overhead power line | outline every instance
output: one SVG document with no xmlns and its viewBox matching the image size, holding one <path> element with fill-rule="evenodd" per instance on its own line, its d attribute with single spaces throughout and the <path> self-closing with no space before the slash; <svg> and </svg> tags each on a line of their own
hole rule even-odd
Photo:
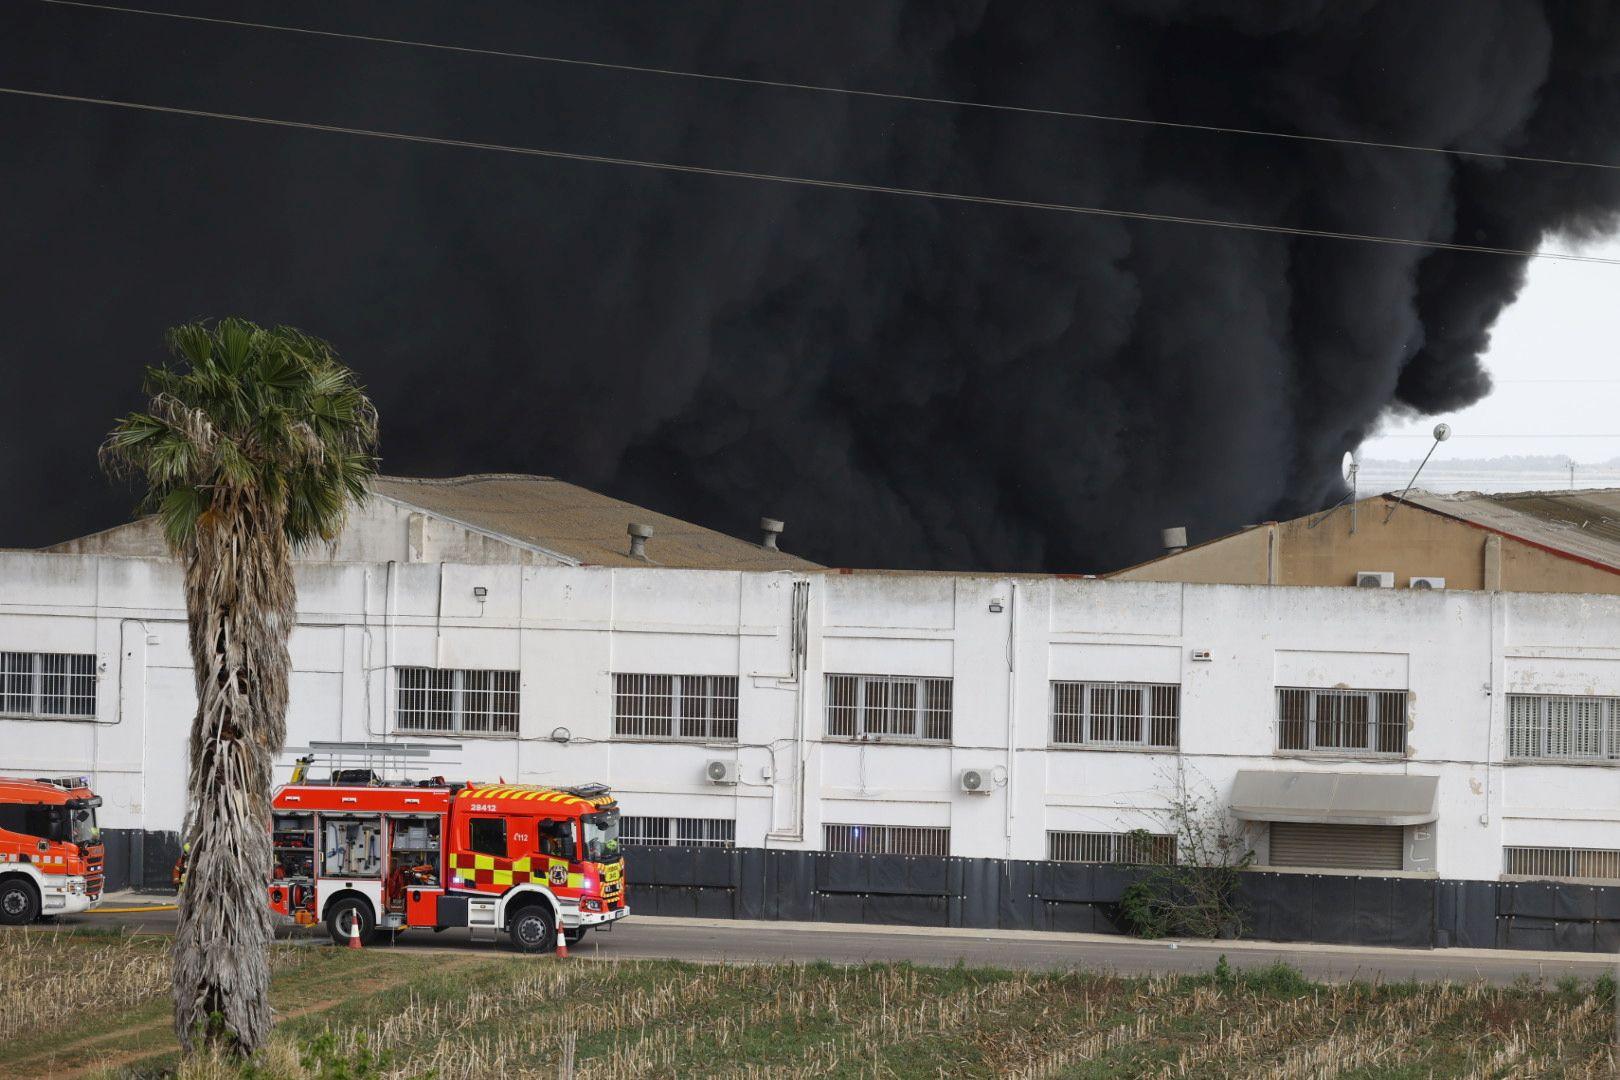
<svg viewBox="0 0 1620 1080">
<path fill-rule="evenodd" d="M 823 179 L 600 155 L 213 111 L 0 86 L 0 94 L 126 109 L 134 111 L 201 118 L 455 148 L 509 153 L 517 155 L 836 190 L 911 197 L 942 201 L 1234 230 L 1481 254 L 1620 265 L 1620 259 L 1569 253 L 1463 244 L 1167 214 L 1056 203 L 922 189 L 910 189 L 854 181 Z"/>
<path fill-rule="evenodd" d="M 1460 157 L 1585 168 L 1620 170 L 1620 164 L 1468 150 L 1384 141 L 1284 132 L 1240 127 L 1159 120 L 1041 107 L 1023 106 L 758 78 L 483 48 L 232 19 L 75 0 L 37 0 L 52 5 L 329 38 L 614 71 L 913 103 L 939 105 L 1021 114 L 1320 143 Z"/>
</svg>

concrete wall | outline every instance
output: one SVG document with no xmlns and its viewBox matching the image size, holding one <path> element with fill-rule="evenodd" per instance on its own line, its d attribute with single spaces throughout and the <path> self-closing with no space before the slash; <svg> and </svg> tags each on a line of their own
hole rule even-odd
<svg viewBox="0 0 1620 1080">
<path fill-rule="evenodd" d="M 1390 502 L 1381 496 L 1361 501 L 1354 506 L 1355 531 L 1351 533 L 1352 507 L 1345 505 L 1326 517 L 1314 516 L 1258 526 L 1108 576 L 1112 580 L 1316 586 L 1353 585 L 1360 570 L 1393 572 L 1397 589 L 1406 589 L 1412 577 L 1442 577 L 1448 589 L 1620 594 L 1619 575 L 1412 505 L 1400 505 L 1385 523 Z"/>
<path fill-rule="evenodd" d="M 959 575 L 757 573 L 421 563 L 301 565 L 288 742 L 391 736 L 396 669 L 403 665 L 518 669 L 522 676 L 520 736 L 462 736 L 461 762 L 435 768 L 465 778 L 613 784 L 628 814 L 735 818 L 739 845 L 819 848 L 823 823 L 949 825 L 953 856 L 1043 859 L 1047 830 L 1158 829 L 1177 775 L 1223 800 L 1238 769 L 1342 770 L 1439 776 L 1440 822 L 1409 834 L 1408 869 L 1453 878 L 1497 878 L 1503 844 L 1620 847 L 1620 767 L 1503 765 L 1506 691 L 1620 695 L 1620 597 L 1231 586 Z M 17 774 L 92 772 L 109 827 L 176 829 L 183 814 L 185 736 L 194 704 L 178 570 L 163 560 L 0 552 L 0 650 L 94 652 L 101 676 L 95 721 L 0 720 L 0 766 Z M 1055 678 L 1178 682 L 1182 688 L 1181 753 L 1049 749 L 1050 684 Z M 1275 751 L 1276 685 L 1402 689 L 1409 695 L 1409 753 L 1404 760 L 1324 758 Z M 822 736 L 826 673 L 928 675 L 954 679 L 954 738 L 948 746 L 840 742 Z M 614 671 L 739 675 L 740 737 L 736 744 L 709 745 L 615 738 L 611 720 Z M 792 651 L 794 586 L 808 588 L 806 671 L 797 675 Z M 732 788 L 707 783 L 703 767 L 714 758 L 736 760 L 741 782 Z M 957 776 L 971 766 L 993 776 L 989 794 L 961 793 Z"/>
<path fill-rule="evenodd" d="M 1270 584 L 1276 571 L 1272 562 L 1275 525 L 1261 525 L 1193 546 L 1172 555 L 1107 575 L 1110 580 L 1167 581 L 1213 584 Z"/>
</svg>

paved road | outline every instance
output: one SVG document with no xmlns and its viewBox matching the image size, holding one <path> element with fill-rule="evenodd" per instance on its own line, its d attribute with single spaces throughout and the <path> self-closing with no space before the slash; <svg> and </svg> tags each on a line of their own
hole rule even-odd
<svg viewBox="0 0 1620 1080">
<path fill-rule="evenodd" d="M 1249 942 L 1148 942 L 1107 936 L 1007 931 L 977 931 L 847 925 L 632 917 L 607 933 L 593 932 L 573 951 L 576 957 L 611 959 L 667 958 L 703 962 L 826 961 L 836 963 L 903 961 L 932 965 L 966 964 L 1015 968 L 1111 971 L 1130 974 L 1210 971 L 1224 952 L 1233 966 L 1248 968 L 1284 961 L 1316 980 L 1483 980 L 1504 985 L 1522 977 L 1551 980 L 1570 974 L 1587 980 L 1615 970 L 1618 958 L 1583 954 L 1451 949 L 1445 950 L 1374 949 L 1343 946 Z M 56 926 L 120 926 L 139 931 L 169 934 L 177 918 L 173 909 L 154 909 L 140 902 L 111 898 L 101 911 L 55 919 Z M 507 949 L 504 936 L 498 944 L 470 942 L 466 931 L 412 932 L 402 935 L 394 947 L 404 950 Z M 322 932 L 292 930 L 290 935 L 313 943 L 326 940 Z"/>
</svg>

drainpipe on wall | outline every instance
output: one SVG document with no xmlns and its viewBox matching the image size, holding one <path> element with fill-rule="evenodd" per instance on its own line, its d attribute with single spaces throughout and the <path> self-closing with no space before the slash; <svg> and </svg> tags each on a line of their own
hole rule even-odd
<svg viewBox="0 0 1620 1080">
<path fill-rule="evenodd" d="M 1487 717 L 1484 790 L 1485 808 L 1479 818 L 1481 826 L 1488 826 L 1492 819 L 1493 773 L 1497 767 L 1493 755 L 1494 737 L 1499 721 L 1505 721 L 1505 666 L 1506 614 L 1503 596 L 1498 592 L 1490 592 L 1489 596 L 1489 681 L 1484 688 L 1487 696 Z"/>
<path fill-rule="evenodd" d="M 1015 742 L 1017 706 L 1016 655 L 1017 647 L 1016 628 L 1018 583 L 1010 582 L 1008 607 L 1007 666 L 1008 677 L 1006 734 L 1007 776 L 1004 792 L 1005 812 L 1005 832 L 1006 858 L 1011 859 L 1013 855 L 1013 839 L 1015 808 L 1016 747 Z"/>
<path fill-rule="evenodd" d="M 379 730 L 385 734 L 387 730 L 387 716 L 390 702 L 394 700 L 394 688 L 392 684 L 396 678 L 393 662 L 396 654 L 397 600 L 397 563 L 391 559 L 387 564 L 385 592 L 384 627 L 384 683 L 381 706 L 383 714 Z"/>
<path fill-rule="evenodd" d="M 790 827 L 770 831 L 766 837 L 767 842 L 799 843 L 804 840 L 806 808 L 806 781 L 805 732 L 808 636 L 808 605 L 810 584 L 807 579 L 793 582 L 790 616 L 790 651 L 788 668 L 789 676 L 794 685 L 794 731 L 792 743 L 792 767 L 790 779 L 794 789 L 791 804 L 795 815 Z"/>
<path fill-rule="evenodd" d="M 438 582 L 435 618 L 435 667 L 442 669 L 444 665 L 442 650 L 442 617 L 445 586 L 445 563 L 441 562 L 438 565 Z"/>
</svg>

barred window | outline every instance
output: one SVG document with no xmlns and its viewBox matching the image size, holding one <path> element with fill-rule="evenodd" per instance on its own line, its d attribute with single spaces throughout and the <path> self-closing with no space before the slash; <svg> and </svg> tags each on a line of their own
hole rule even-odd
<svg viewBox="0 0 1620 1080">
<path fill-rule="evenodd" d="M 735 741 L 738 736 L 738 678 L 733 676 L 637 674 L 615 673 L 614 678 L 614 733 L 618 736 L 687 739 L 701 741 Z"/>
<path fill-rule="evenodd" d="M 1175 836 L 1140 832 L 1092 832 L 1048 831 L 1048 859 L 1052 861 L 1146 865 L 1173 865 L 1176 861 L 1177 848 Z"/>
<path fill-rule="evenodd" d="M 621 842 L 628 845 L 655 846 L 700 846 L 729 848 L 735 846 L 735 821 L 728 819 L 706 819 L 638 816 L 621 818 L 620 827 Z"/>
<path fill-rule="evenodd" d="M 470 733 L 475 734 L 509 734 L 518 732 L 520 685 L 518 671 L 446 669 L 401 666 L 398 670 L 396 709 L 396 729 L 402 731 Z"/>
<path fill-rule="evenodd" d="M 828 674 L 827 679 L 826 720 L 827 736 L 834 738 L 894 738 L 948 742 L 952 733 L 952 679 L 946 678 Z"/>
<path fill-rule="evenodd" d="M 950 829 L 946 827 L 932 827 L 846 824 L 826 824 L 824 828 L 824 850 L 831 852 L 874 854 L 933 855 L 947 856 L 950 849 Z"/>
<path fill-rule="evenodd" d="M 96 714 L 97 679 L 94 654 L 66 654 L 19 652 L 0 652 L 0 714 L 36 718 L 93 718 Z"/>
<path fill-rule="evenodd" d="M 1278 750 L 1367 755 L 1401 755 L 1406 750 L 1406 691 L 1286 688 L 1278 688 Z"/>
<path fill-rule="evenodd" d="M 1537 759 L 1561 761 L 1620 761 L 1620 699 L 1578 696 L 1513 694 L 1508 696 L 1508 758 L 1513 759 Z"/>
<path fill-rule="evenodd" d="M 1620 882 L 1620 850 L 1550 847 L 1509 846 L 1504 848 L 1504 874 L 1511 875 L 1544 878 L 1575 878 Z"/>
<path fill-rule="evenodd" d="M 1054 681 L 1051 685 L 1051 741 L 1054 746 L 1144 747 L 1173 749 L 1179 745 L 1180 685 L 1160 684 Z"/>
</svg>

